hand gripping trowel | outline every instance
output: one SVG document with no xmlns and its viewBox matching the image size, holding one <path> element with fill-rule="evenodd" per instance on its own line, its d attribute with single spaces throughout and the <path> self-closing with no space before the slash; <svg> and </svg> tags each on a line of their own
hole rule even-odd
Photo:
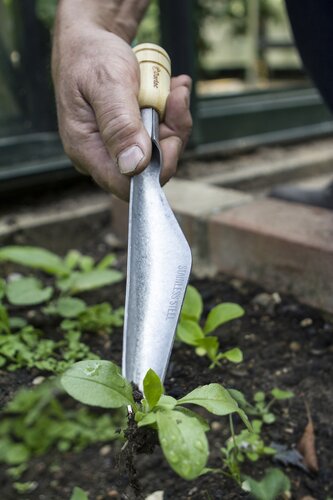
<svg viewBox="0 0 333 500">
<path fill-rule="evenodd" d="M 141 44 L 134 48 L 140 67 L 141 81 L 139 99 L 143 123 L 152 141 L 152 155 L 150 163 L 144 171 L 131 179 L 129 214 L 129 237 L 123 349 L 123 375 L 143 390 L 143 379 L 150 368 L 154 370 L 163 381 L 166 372 L 178 320 L 188 281 L 191 267 L 191 254 L 189 246 L 168 203 L 159 181 L 162 159 L 159 144 L 159 122 L 163 117 L 170 86 L 170 60 L 166 52 L 159 46 L 152 44 Z"/>
</svg>

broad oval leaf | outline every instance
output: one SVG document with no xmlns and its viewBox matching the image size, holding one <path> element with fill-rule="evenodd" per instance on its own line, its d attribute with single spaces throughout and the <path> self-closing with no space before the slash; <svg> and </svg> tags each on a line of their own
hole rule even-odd
<svg viewBox="0 0 333 500">
<path fill-rule="evenodd" d="M 195 404 L 204 407 L 213 414 L 222 416 L 237 412 L 239 416 L 248 429 L 252 432 L 252 426 L 246 414 L 238 405 L 237 401 L 233 399 L 228 390 L 219 384 L 213 383 L 211 384 L 199 387 L 177 401 L 177 404 Z"/>
<path fill-rule="evenodd" d="M 58 276 L 63 276 L 68 274 L 68 268 L 62 259 L 54 253 L 42 248 L 30 246 L 7 246 L 0 249 L 0 261 L 9 261 L 21 265 L 41 270 L 50 274 Z"/>
<path fill-rule="evenodd" d="M 157 413 L 151 412 L 146 414 L 142 414 L 142 412 L 137 412 L 135 416 L 135 420 L 137 421 L 138 425 L 138 427 L 149 426 L 153 425 L 156 423 L 157 419 Z"/>
<path fill-rule="evenodd" d="M 244 309 L 237 304 L 231 303 L 225 303 L 215 306 L 209 313 L 207 319 L 204 326 L 204 333 L 208 334 L 212 332 L 217 328 L 223 324 L 240 317 L 244 315 Z"/>
<path fill-rule="evenodd" d="M 155 407 L 163 393 L 163 386 L 160 379 L 156 373 L 151 369 L 149 369 L 146 374 L 143 381 L 143 387 L 145 399 L 147 400 L 150 409 L 153 409 Z"/>
<path fill-rule="evenodd" d="M 204 339 L 204 335 L 202 330 L 198 323 L 192 320 L 185 319 L 181 319 L 177 327 L 176 336 L 177 339 L 189 345 L 197 346 L 200 339 Z"/>
<path fill-rule="evenodd" d="M 158 408 L 162 408 L 170 410 L 174 409 L 177 403 L 177 400 L 171 396 L 166 395 L 162 394 L 158 402 L 157 406 Z"/>
<path fill-rule="evenodd" d="M 14 305 L 18 305 L 22 306 L 29 305 L 36 305 L 44 302 L 48 300 L 52 297 L 53 292 L 53 288 L 49 287 L 43 288 L 43 285 L 41 281 L 35 278 L 31 277 L 26 277 L 13 281 L 9 282 L 7 285 L 6 292 L 7 298 L 10 303 Z"/>
<path fill-rule="evenodd" d="M 203 302 L 200 294 L 196 288 L 190 285 L 188 285 L 185 296 L 184 301 L 181 312 L 181 316 L 187 319 L 191 319 L 199 322 L 202 312 L 203 308 Z"/>
<path fill-rule="evenodd" d="M 188 413 L 180 409 L 169 411 L 157 411 L 157 417 L 158 435 L 162 450 L 168 462 L 173 470 L 184 479 L 190 480 L 199 476 L 205 467 L 208 456 L 208 444 L 204 428 L 200 420 L 195 417 L 192 413 Z"/>
<path fill-rule="evenodd" d="M 177 404 L 195 404 L 203 407 L 215 415 L 227 415 L 240 410 L 237 403 L 231 396 L 227 389 L 225 389 L 222 385 L 215 383 L 203 386 L 198 387 L 182 398 L 178 400 Z"/>
<path fill-rule="evenodd" d="M 275 388 L 271 390 L 271 393 L 274 398 L 278 400 L 282 400 L 289 399 L 293 397 L 294 397 L 294 393 L 291 391 L 287 391 L 276 388 Z"/>
<path fill-rule="evenodd" d="M 235 389 L 228 389 L 228 391 L 231 396 L 238 404 L 241 408 L 245 409 L 250 406 L 243 393 L 242 392 Z"/>
<path fill-rule="evenodd" d="M 88 272 L 73 272 L 69 278 L 59 281 L 57 284 L 60 290 L 67 291 L 74 294 L 91 290 L 116 283 L 122 280 L 124 276 L 120 271 L 105 269 L 95 269 Z"/>
<path fill-rule="evenodd" d="M 227 359 L 229 361 L 235 363 L 239 363 L 243 361 L 243 355 L 242 351 L 238 348 L 233 348 L 223 353 L 223 357 Z"/>
<path fill-rule="evenodd" d="M 76 363 L 63 374 L 61 378 L 61 384 L 68 394 L 79 401 L 85 404 L 107 408 L 117 408 L 127 405 L 134 405 L 131 384 L 122 377 L 119 367 L 110 361 L 102 360 L 89 360 Z"/>
<path fill-rule="evenodd" d="M 271 468 L 266 471 L 265 477 L 261 481 L 257 481 L 250 477 L 245 476 L 245 480 L 242 485 L 242 489 L 251 493 L 252 496 L 257 500 L 274 500 L 285 492 L 290 490 L 291 486 L 290 482 L 287 476 L 280 470 L 276 468 Z"/>
<path fill-rule="evenodd" d="M 89 500 L 89 498 L 87 492 L 83 490 L 79 487 L 75 486 L 72 492 L 72 494 L 70 498 L 70 500 Z"/>
<path fill-rule="evenodd" d="M 56 304 L 56 312 L 64 318 L 74 318 L 81 314 L 87 307 L 86 303 L 82 300 L 77 298 L 69 297 L 63 297 L 59 298 Z"/>
</svg>

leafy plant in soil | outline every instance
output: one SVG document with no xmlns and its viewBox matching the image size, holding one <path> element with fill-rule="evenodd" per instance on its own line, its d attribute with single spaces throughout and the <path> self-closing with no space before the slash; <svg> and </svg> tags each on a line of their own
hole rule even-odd
<svg viewBox="0 0 333 500">
<path fill-rule="evenodd" d="M 251 491 L 251 494 L 254 498 L 263 499 L 269 498 L 273 500 L 283 492 L 287 480 L 290 488 L 289 480 L 277 469 L 271 469 L 260 483 L 258 483 L 250 478 L 242 475 L 241 470 L 241 466 L 246 459 L 255 462 L 265 456 L 272 456 L 277 454 L 277 450 L 275 447 L 266 445 L 261 435 L 263 424 L 272 424 L 275 420 L 275 415 L 269 411 L 275 401 L 290 399 L 294 394 L 290 391 L 285 391 L 275 388 L 270 391 L 273 398 L 269 403 L 263 404 L 266 398 L 265 394 L 261 391 L 254 394 L 254 405 L 249 404 L 243 394 L 236 390 L 232 389 L 228 390 L 241 407 L 250 415 L 256 415 L 258 418 L 251 421 L 252 429 L 250 432 L 244 428 L 239 434 L 235 434 L 231 417 L 230 424 L 232 436 L 227 440 L 225 446 L 221 448 L 221 452 L 223 467 L 221 470 L 222 474 L 229 476 L 240 486 L 247 491 Z M 277 487 L 270 491 L 270 496 L 265 496 L 267 487 L 269 492 L 271 483 Z M 262 492 L 263 496 L 259 496 Z"/>
<path fill-rule="evenodd" d="M 71 297 L 60 297 L 58 300 L 47 305 L 43 310 L 45 314 L 58 316 L 63 319 L 59 327 L 64 331 L 73 330 L 82 332 L 105 333 L 110 334 L 114 327 L 119 327 L 123 325 L 124 312 L 124 308 L 113 309 L 109 303 L 104 303 L 88 306 L 82 299 Z"/>
<path fill-rule="evenodd" d="M 250 430 L 250 424 L 245 413 L 222 385 L 213 383 L 205 386 L 199 387 L 178 400 L 163 393 L 163 387 L 159 378 L 152 370 L 148 371 L 144 380 L 144 398 L 139 401 L 134 400 L 132 387 L 127 380 L 122 377 L 120 370 L 116 365 L 109 361 L 93 361 L 89 360 L 76 363 L 62 375 L 61 382 L 64 388 L 72 397 L 85 404 L 109 408 L 115 408 L 128 407 L 133 416 L 138 428 L 149 427 L 156 431 L 164 456 L 173 470 L 185 479 L 193 479 L 204 473 L 209 452 L 206 433 L 209 429 L 207 422 L 200 416 L 184 406 L 189 404 L 201 406 L 215 415 L 229 415 L 233 413 L 237 413 Z"/>
<path fill-rule="evenodd" d="M 238 403 L 244 410 L 249 415 L 254 416 L 261 419 L 265 424 L 270 424 L 275 422 L 276 418 L 274 414 L 271 409 L 274 404 L 278 401 L 286 400 L 294 397 L 294 393 L 292 391 L 288 391 L 282 390 L 278 388 L 274 388 L 269 392 L 272 397 L 268 402 L 267 399 L 267 395 L 263 391 L 259 391 L 254 394 L 253 403 L 250 403 L 245 399 L 243 394 L 235 390 L 231 390 L 232 396 L 236 399 Z"/>
<path fill-rule="evenodd" d="M 252 432 L 244 428 L 239 434 L 232 433 L 232 435 L 226 442 L 225 446 L 221 448 L 222 460 L 224 468 L 223 473 L 232 477 L 240 486 L 242 483 L 241 466 L 246 459 L 255 462 L 260 458 L 266 456 L 271 456 L 275 454 L 276 450 L 269 446 L 265 445 L 264 441 L 261 435 L 261 431 L 263 422 L 260 420 L 251 420 L 252 428 Z"/>
<path fill-rule="evenodd" d="M 55 447 L 62 452 L 70 450 L 78 451 L 92 443 L 109 441 L 123 437 L 119 433 L 118 426 L 125 414 L 112 417 L 108 414 L 97 415 L 83 407 L 75 410 L 65 408 L 61 402 L 62 389 L 59 383 L 54 379 L 45 382 L 33 389 L 22 389 L 6 407 L 3 412 L 0 424 L 0 461 L 10 466 L 8 473 L 15 479 L 19 478 L 24 471 L 28 460 L 33 457 L 41 455 Z"/>
<path fill-rule="evenodd" d="M 188 286 L 177 329 L 176 338 L 180 341 L 195 347 L 196 353 L 200 356 L 208 356 L 211 361 L 211 368 L 220 365 L 220 361 L 224 359 L 237 364 L 243 360 L 243 355 L 239 348 L 233 348 L 224 352 L 220 352 L 219 337 L 211 335 L 218 327 L 234 319 L 239 318 L 244 315 L 244 311 L 238 304 L 230 303 L 221 303 L 212 308 L 207 317 L 202 327 L 201 325 L 202 321 L 203 301 L 201 296 L 197 289 L 192 286 Z"/>
<path fill-rule="evenodd" d="M 17 274 L 12 274 L 7 282 L 0 278 L 0 366 L 10 371 L 22 368 L 36 368 L 41 370 L 60 373 L 76 361 L 88 358 L 98 360 L 98 356 L 92 353 L 87 345 L 81 342 L 81 334 L 87 331 L 101 333 L 111 333 L 113 327 L 123 325 L 123 308 L 113 310 L 110 304 L 105 303 L 89 306 L 81 299 L 67 295 L 76 292 L 81 292 L 114 283 L 122 278 L 122 274 L 108 268 L 114 264 L 115 258 L 113 254 L 109 254 L 96 265 L 92 258 L 71 250 L 63 259 L 51 252 L 37 247 L 28 247 L 13 246 L 0 249 L 0 261 L 9 261 L 22 266 L 27 266 L 50 274 L 56 278 L 56 285 L 61 291 L 61 296 L 49 303 L 55 291 L 54 286 L 44 286 L 41 280 L 34 277 L 23 277 Z M 27 323 L 24 318 L 9 317 L 7 310 L 2 303 L 6 298 L 10 305 L 22 307 L 35 307 L 43 303 L 49 302 L 42 312 L 48 315 L 56 315 L 62 318 L 60 328 L 63 334 L 61 338 L 56 340 L 45 337 L 42 331 Z"/>
<path fill-rule="evenodd" d="M 111 268 L 115 262 L 115 256 L 111 254 L 106 255 L 97 265 L 92 257 L 83 255 L 79 252 L 75 250 L 70 250 L 63 259 L 54 253 L 42 248 L 29 246 L 8 246 L 0 249 L 0 262 L 10 262 L 21 266 L 39 270 L 51 275 L 55 278 L 55 287 L 65 295 L 73 295 L 115 283 L 121 281 L 124 276 L 120 271 Z M 30 296 L 34 302 L 25 302 L 24 305 L 40 303 L 50 299 L 54 291 L 53 285 L 43 290 L 41 283 L 36 278 L 22 277 L 7 285 L 5 292 L 9 301 L 14 300 L 17 292 L 25 298 Z"/>
<path fill-rule="evenodd" d="M 30 325 L 22 318 L 9 318 L 8 314 L 4 306 L 0 306 L 0 366 L 10 371 L 14 371 L 20 368 L 36 368 L 40 370 L 61 373 L 76 361 L 88 357 L 98 359 L 98 356 L 92 353 L 87 345 L 80 341 L 81 335 L 79 331 L 69 331 L 64 334 L 63 338 L 57 341 L 45 338 L 43 332 Z"/>
</svg>

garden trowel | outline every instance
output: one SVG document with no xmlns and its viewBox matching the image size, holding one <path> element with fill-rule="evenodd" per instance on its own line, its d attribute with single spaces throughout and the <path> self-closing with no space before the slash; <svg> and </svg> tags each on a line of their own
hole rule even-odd
<svg viewBox="0 0 333 500">
<path fill-rule="evenodd" d="M 143 123 L 152 141 L 152 155 L 150 163 L 144 171 L 131 179 L 129 214 L 129 237 L 123 349 L 123 375 L 130 381 L 135 382 L 142 391 L 144 377 L 151 367 L 163 381 L 167 368 L 176 328 L 188 281 L 192 262 L 190 248 L 167 201 L 159 180 L 162 163 L 161 151 L 159 145 L 159 122 L 163 117 L 170 86 L 170 60 L 166 52 L 159 46 L 152 44 L 141 44 L 134 48 L 140 67 L 141 81 L 139 99 Z"/>
</svg>

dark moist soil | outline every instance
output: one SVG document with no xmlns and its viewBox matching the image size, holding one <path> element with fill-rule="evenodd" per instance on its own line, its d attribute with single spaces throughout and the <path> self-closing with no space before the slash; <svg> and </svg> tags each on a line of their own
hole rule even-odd
<svg viewBox="0 0 333 500">
<path fill-rule="evenodd" d="M 303 433 L 307 422 L 305 404 L 309 405 L 315 428 L 319 473 L 311 474 L 291 466 L 281 468 L 290 478 L 292 485 L 292 497 L 297 500 L 309 495 L 317 500 L 327 500 L 333 493 L 332 424 L 333 402 L 333 325 L 331 319 L 322 315 L 317 311 L 299 304 L 293 298 L 282 296 L 280 303 L 269 296 L 274 290 L 264 292 L 256 286 L 220 275 L 213 279 L 191 280 L 204 297 L 206 314 L 216 304 L 222 301 L 239 303 L 247 311 L 244 317 L 222 327 L 218 332 L 222 350 L 238 346 L 244 351 L 244 362 L 239 365 L 227 363 L 210 371 L 208 359 L 196 356 L 193 349 L 185 345 L 175 344 L 165 385 L 166 393 L 178 398 L 200 385 L 217 382 L 243 391 L 249 400 L 257 390 L 269 391 L 275 387 L 294 391 L 296 395 L 293 399 L 276 404 L 274 411 L 278 417 L 276 423 L 265 427 L 264 435 L 266 440 L 295 447 Z M 164 491 L 164 499 L 239 499 L 247 496 L 230 480 L 216 474 L 209 474 L 189 482 L 180 478 L 170 469 L 158 446 L 148 455 L 138 453 L 134 458 L 131 472 L 128 463 L 128 450 L 120 451 L 122 443 L 111 443 L 109 453 L 104 443 L 91 446 L 79 453 L 69 452 L 63 454 L 54 451 L 33 460 L 20 481 L 36 481 L 36 489 L 28 494 L 20 495 L 13 489 L 3 467 L 0 476 L 1 500 L 27 499 L 46 500 L 69 499 L 74 486 L 79 486 L 88 492 L 90 500 L 145 498 L 148 494 L 160 490 Z M 116 330 L 111 337 L 84 334 L 84 341 L 103 358 L 121 364 L 121 330 Z M 221 467 L 220 449 L 229 435 L 227 418 L 205 415 L 212 426 L 209 436 L 211 454 L 207 465 L 213 467 Z M 19 370 L 13 373 L 1 372 L 1 405 L 8 401 L 20 387 L 30 386 L 33 379 L 42 373 L 36 371 Z M 91 304 L 108 300 L 116 307 L 124 304 L 125 283 L 84 295 Z M 271 460 L 265 459 L 253 464 L 244 464 L 243 472 L 260 479 L 265 469 L 273 465 Z M 52 336 L 52 324 L 41 325 L 41 319 L 36 315 L 35 322 Z M 121 268 L 125 263 L 124 255 L 120 253 Z M 106 249 L 102 244 L 97 247 L 102 254 Z M 151 443 L 151 435 L 140 438 Z"/>
</svg>

